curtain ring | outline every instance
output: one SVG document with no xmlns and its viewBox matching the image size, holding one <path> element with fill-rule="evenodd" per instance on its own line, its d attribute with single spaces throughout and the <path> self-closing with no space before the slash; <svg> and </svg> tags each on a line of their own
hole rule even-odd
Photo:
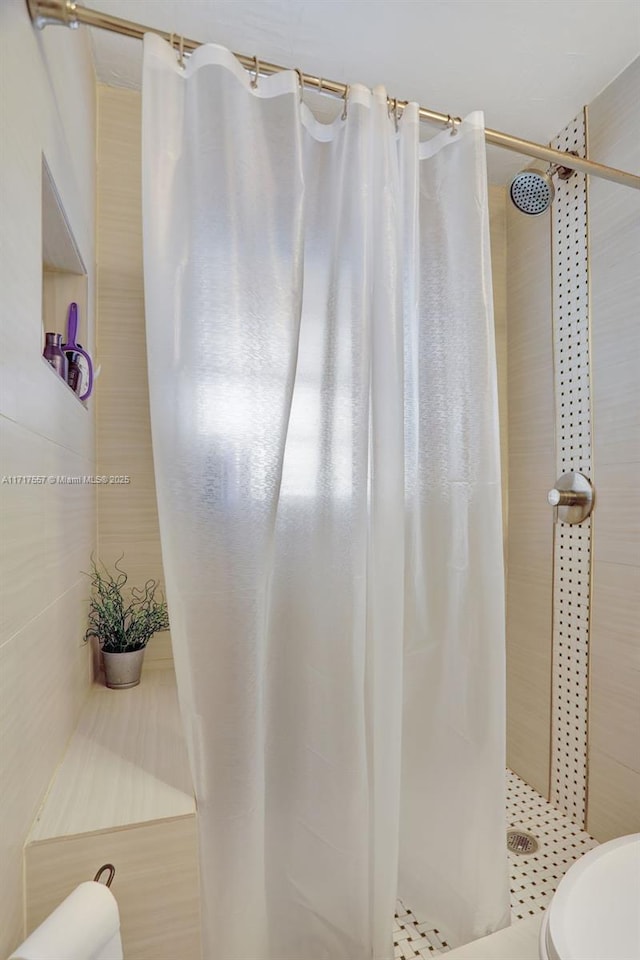
<svg viewBox="0 0 640 960">
<path fill-rule="evenodd" d="M 348 113 L 348 100 L 350 93 L 350 85 L 346 83 L 343 98 L 343 108 L 341 118 L 344 121 L 346 121 Z"/>
<path fill-rule="evenodd" d="M 462 123 L 462 119 L 459 117 L 452 117 L 451 115 L 447 115 L 447 119 L 446 124 L 450 128 L 450 132 L 452 136 L 457 135 L 458 131 L 458 125 Z"/>
<path fill-rule="evenodd" d="M 398 132 L 398 102 L 397 98 L 387 97 L 387 111 L 389 119 L 393 119 L 396 132 Z"/>
<path fill-rule="evenodd" d="M 256 89 L 258 86 L 258 81 L 260 70 L 260 62 L 256 54 L 253 59 L 254 59 L 254 75 L 251 80 L 250 85 L 252 89 Z"/>
<path fill-rule="evenodd" d="M 298 78 L 299 83 L 300 95 L 300 103 L 304 103 L 304 75 L 299 68 L 294 68 Z"/>
<path fill-rule="evenodd" d="M 184 38 L 181 34 L 178 39 L 178 36 L 173 30 L 170 35 L 170 40 L 169 40 L 172 51 L 177 51 L 177 57 L 180 67 L 184 68 Z"/>
<path fill-rule="evenodd" d="M 324 81 L 322 77 L 319 78 L 318 91 L 320 93 L 322 93 L 322 90 Z"/>
</svg>

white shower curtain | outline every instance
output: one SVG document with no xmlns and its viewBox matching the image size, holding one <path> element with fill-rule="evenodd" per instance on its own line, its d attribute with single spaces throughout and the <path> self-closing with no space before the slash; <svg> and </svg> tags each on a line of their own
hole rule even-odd
<svg viewBox="0 0 640 960">
<path fill-rule="evenodd" d="M 200 47 L 182 71 L 168 45 L 152 35 L 146 38 L 143 95 L 143 168 L 145 288 L 153 440 L 164 565 L 178 685 L 198 802 L 205 960 L 390 960 L 396 889 L 416 911 L 462 941 L 507 923 L 504 799 L 503 597 L 497 416 L 483 128 L 480 114 L 420 145 L 417 107 L 409 105 L 396 128 L 383 90 L 352 86 L 345 116 L 323 126 L 302 103 L 293 71 L 259 80 L 257 87 L 229 52 L 217 46 Z"/>
</svg>

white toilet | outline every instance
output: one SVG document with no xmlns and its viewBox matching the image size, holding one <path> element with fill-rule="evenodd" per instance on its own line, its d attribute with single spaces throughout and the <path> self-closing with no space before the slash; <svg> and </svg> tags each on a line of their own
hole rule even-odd
<svg viewBox="0 0 640 960">
<path fill-rule="evenodd" d="M 640 833 L 607 842 L 588 852 L 573 865 L 559 884 L 541 927 L 539 953 L 541 960 L 640 960 Z"/>
</svg>

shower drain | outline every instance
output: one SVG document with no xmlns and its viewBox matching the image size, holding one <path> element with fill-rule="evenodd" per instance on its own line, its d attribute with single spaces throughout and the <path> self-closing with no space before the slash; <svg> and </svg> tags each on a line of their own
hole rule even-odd
<svg viewBox="0 0 640 960">
<path fill-rule="evenodd" d="M 535 852 L 538 848 L 538 842 L 535 837 L 528 833 L 520 830 L 513 829 L 507 831 L 507 846 L 509 851 L 518 854 L 529 854 Z"/>
</svg>

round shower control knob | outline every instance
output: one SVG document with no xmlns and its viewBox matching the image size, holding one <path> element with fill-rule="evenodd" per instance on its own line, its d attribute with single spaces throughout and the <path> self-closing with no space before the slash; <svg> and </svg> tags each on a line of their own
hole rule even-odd
<svg viewBox="0 0 640 960">
<path fill-rule="evenodd" d="M 570 472 L 561 476 L 556 483 L 555 487 L 549 491 L 547 498 L 550 505 L 557 508 L 557 519 L 562 522 L 572 524 L 582 523 L 590 515 L 593 505 L 593 491 L 590 481 L 580 473 Z"/>
<path fill-rule="evenodd" d="M 555 506 L 569 506 L 580 505 L 588 502 L 589 498 L 587 492 L 576 492 L 569 490 L 561 490 L 554 488 L 548 492 L 547 498 L 550 505 Z"/>
<path fill-rule="evenodd" d="M 554 506 L 558 506 L 561 499 L 561 495 L 560 491 L 554 488 L 548 492 L 547 498 L 550 505 Z"/>
</svg>

